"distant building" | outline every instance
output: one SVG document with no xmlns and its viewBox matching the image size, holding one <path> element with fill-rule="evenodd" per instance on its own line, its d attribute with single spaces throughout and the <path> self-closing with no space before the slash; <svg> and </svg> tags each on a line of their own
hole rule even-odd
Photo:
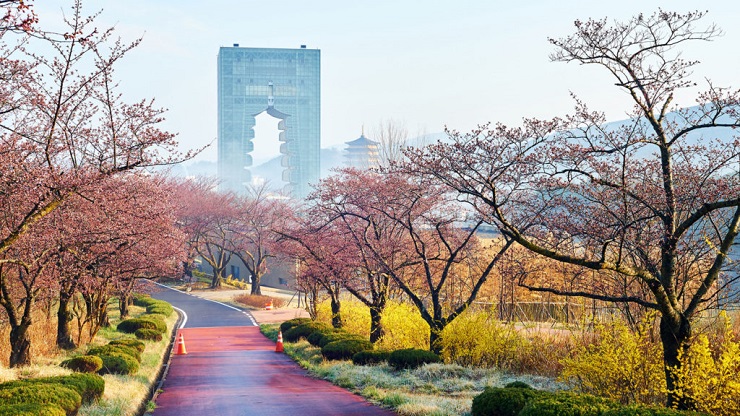
<svg viewBox="0 0 740 416">
<path fill-rule="evenodd" d="M 379 166 L 379 143 L 375 141 L 371 140 L 364 136 L 364 130 L 360 137 L 352 141 L 346 142 L 347 146 L 345 150 L 345 162 L 347 166 L 362 169 L 367 169 Z"/>
<path fill-rule="evenodd" d="M 309 184 L 318 182 L 320 170 L 320 49 L 307 49 L 304 44 L 298 49 L 258 48 L 246 48 L 234 43 L 233 47 L 220 47 L 218 57 L 218 174 L 220 181 L 219 189 L 243 193 L 251 182 L 251 173 L 254 132 L 255 116 L 264 112 L 281 120 L 279 124 L 283 173 L 282 178 L 289 193 L 299 198 L 307 195 L 310 190 Z"/>
</svg>

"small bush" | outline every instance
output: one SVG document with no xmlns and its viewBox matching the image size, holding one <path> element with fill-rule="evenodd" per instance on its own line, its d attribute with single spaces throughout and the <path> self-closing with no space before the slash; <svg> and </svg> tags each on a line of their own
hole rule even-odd
<svg viewBox="0 0 740 416">
<path fill-rule="evenodd" d="M 380 350 L 368 350 L 364 351 L 361 351 L 352 356 L 352 360 L 353 364 L 358 365 L 370 365 L 379 364 L 387 361 L 390 355 L 390 351 Z"/>
<path fill-rule="evenodd" d="M 139 353 L 143 353 L 145 349 L 145 344 L 138 340 L 131 338 L 121 338 L 123 339 L 114 340 L 108 343 L 108 345 L 121 345 L 136 349 Z"/>
<path fill-rule="evenodd" d="M 82 397 L 82 403 L 91 403 L 99 399 L 104 394 L 105 382 L 103 378 L 96 374 L 73 374 L 71 375 L 47 377 L 27 380 L 35 384 L 51 384 L 60 385 L 74 390 Z"/>
<path fill-rule="evenodd" d="M 162 333 L 157 330 L 153 329 L 145 328 L 139 328 L 134 333 L 137 339 L 152 341 L 162 341 L 163 337 Z"/>
<path fill-rule="evenodd" d="M 296 342 L 302 338 L 306 338 L 311 334 L 316 331 L 326 331 L 331 328 L 327 325 L 322 323 L 315 322 L 311 322 L 303 324 L 291 328 L 282 334 L 286 342 Z"/>
<path fill-rule="evenodd" d="M 151 298 L 151 296 L 147 294 L 135 294 L 133 297 L 133 303 L 134 305 L 142 307 L 146 307 L 153 302 L 157 302 L 158 300 Z"/>
<path fill-rule="evenodd" d="M 330 360 L 349 360 L 357 353 L 364 351 L 373 349 L 373 345 L 369 340 L 347 339 L 327 343 L 321 350 L 322 356 Z"/>
<path fill-rule="evenodd" d="M 397 370 L 406 369 L 412 369 L 417 368 L 424 364 L 441 362 L 440 357 L 430 351 L 417 349 L 403 349 L 394 351 L 391 353 L 388 359 L 388 363 Z"/>
<path fill-rule="evenodd" d="M 321 339 L 323 339 L 325 335 L 333 331 L 330 330 L 328 331 L 316 331 L 307 336 L 306 339 L 309 343 L 310 344 L 317 347 L 320 347 L 319 343 Z"/>
<path fill-rule="evenodd" d="M 524 382 L 520 381 L 514 381 L 505 385 L 505 388 L 517 388 L 532 389 L 532 387 L 528 384 Z"/>
<path fill-rule="evenodd" d="M 27 384 L 12 388 L 0 390 L 0 406 L 16 405 L 23 404 L 53 404 L 59 406 L 65 411 L 67 415 L 75 415 L 81 406 L 82 400 L 81 396 L 71 388 L 56 384 L 41 384 L 29 383 Z"/>
<path fill-rule="evenodd" d="M 134 333 L 137 329 L 145 328 L 159 331 L 161 333 L 165 333 L 167 329 L 165 322 L 160 319 L 149 316 L 143 316 L 145 317 L 127 319 L 119 323 L 117 327 L 118 331 L 129 333 Z"/>
<path fill-rule="evenodd" d="M 359 335 L 339 330 L 334 330 L 336 331 L 325 332 L 322 337 L 318 341 L 318 347 L 322 348 L 329 343 L 342 340 L 365 340 L 367 339 Z"/>
<path fill-rule="evenodd" d="M 540 392 L 530 388 L 519 388 L 515 387 L 497 388 L 487 387 L 484 391 L 473 399 L 471 413 L 472 416 L 517 416 L 529 401 L 539 396 Z"/>
<path fill-rule="evenodd" d="M 96 355 L 98 356 L 116 354 L 123 354 L 128 355 L 135 359 L 137 362 L 141 362 L 141 353 L 137 349 L 123 345 L 112 345 L 108 344 L 108 345 L 93 347 L 88 350 L 88 355 Z"/>
<path fill-rule="evenodd" d="M 24 404 L 8 405 L 6 406 L 0 405 L 0 416 L 65 416 L 66 414 L 65 410 L 61 407 L 55 404 L 22 403 Z"/>
<path fill-rule="evenodd" d="M 280 331 L 284 334 L 290 329 L 296 326 L 308 323 L 313 321 L 309 318 L 292 318 L 294 319 L 287 320 L 280 324 Z"/>
<path fill-rule="evenodd" d="M 139 369 L 139 362 L 133 357 L 127 354 L 117 353 L 111 353 L 109 354 L 100 356 L 103 362 L 103 366 L 98 373 L 102 375 L 107 374 L 112 374 L 131 375 L 137 373 Z"/>
<path fill-rule="evenodd" d="M 601 415 L 608 411 L 619 409 L 620 405 L 612 400 L 586 394 L 580 395 L 564 392 L 554 393 L 556 394 L 540 392 L 540 396 L 528 401 L 518 416 L 578 416 Z M 520 390 L 527 391 L 525 388 Z"/>
<path fill-rule="evenodd" d="M 163 301 L 159 301 L 155 303 L 152 303 L 146 307 L 147 314 L 159 314 L 167 317 L 171 316 L 174 312 L 173 307 L 168 303 Z"/>
<path fill-rule="evenodd" d="M 95 373 L 102 368 L 102 361 L 99 356 L 91 355 L 83 355 L 64 360 L 61 364 L 62 367 L 67 368 L 75 372 L 84 373 Z"/>
</svg>

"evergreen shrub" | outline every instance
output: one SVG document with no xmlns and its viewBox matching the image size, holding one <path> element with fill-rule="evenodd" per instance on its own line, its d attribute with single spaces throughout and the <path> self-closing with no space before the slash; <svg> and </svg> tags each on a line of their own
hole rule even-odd
<svg viewBox="0 0 740 416">
<path fill-rule="evenodd" d="M 95 373 L 102 368 L 102 361 L 99 356 L 91 355 L 83 355 L 75 357 L 62 361 L 61 366 L 69 369 L 75 372 L 84 373 Z"/>
<path fill-rule="evenodd" d="M 359 352 L 373 349 L 373 345 L 369 340 L 351 339 L 344 339 L 328 343 L 321 350 L 322 356 L 327 359 L 332 360 L 350 360 L 355 354 Z"/>
<path fill-rule="evenodd" d="M 163 337 L 162 333 L 157 330 L 153 329 L 145 328 L 139 328 L 134 333 L 137 339 L 152 341 L 162 341 Z"/>
<path fill-rule="evenodd" d="M 393 351 L 388 358 L 388 363 L 397 370 L 406 369 L 412 369 L 417 368 L 424 364 L 441 362 L 440 357 L 428 350 L 415 349 L 404 349 Z"/>
<path fill-rule="evenodd" d="M 387 361 L 390 355 L 390 351 L 380 350 L 367 350 L 365 351 L 361 351 L 357 353 L 352 356 L 352 360 L 353 364 L 358 365 L 373 365 L 382 363 Z"/>
</svg>

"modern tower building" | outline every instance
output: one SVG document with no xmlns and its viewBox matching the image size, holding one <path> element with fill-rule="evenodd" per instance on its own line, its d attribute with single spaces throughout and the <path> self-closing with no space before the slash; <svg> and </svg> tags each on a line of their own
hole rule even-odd
<svg viewBox="0 0 740 416">
<path fill-rule="evenodd" d="M 234 43 L 233 47 L 220 47 L 218 57 L 218 173 L 220 181 L 219 189 L 243 193 L 251 181 L 250 167 L 252 162 L 255 116 L 264 112 L 280 120 L 280 149 L 283 172 L 282 178 L 286 190 L 296 197 L 305 197 L 311 189 L 309 185 L 318 181 L 320 173 L 320 50 L 306 48 L 304 44 L 298 49 L 264 48 L 246 48 Z"/>
</svg>

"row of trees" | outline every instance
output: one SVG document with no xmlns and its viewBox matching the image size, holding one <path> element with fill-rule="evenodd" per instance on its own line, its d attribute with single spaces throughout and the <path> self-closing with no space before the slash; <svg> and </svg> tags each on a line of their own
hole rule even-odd
<svg viewBox="0 0 740 416">
<path fill-rule="evenodd" d="M 468 134 L 449 132 L 450 141 L 405 151 L 405 159 L 377 173 L 345 171 L 320 183 L 293 231 L 283 237 L 296 243 L 295 254 L 304 260 L 303 279 L 320 284 L 330 295 L 338 313 L 337 287 L 346 288 L 371 308 L 374 340 L 382 335 L 379 316 L 393 282 L 417 307 L 432 329 L 432 339 L 474 299 L 477 291 L 512 244 L 534 255 L 568 266 L 572 279 L 540 279 L 523 272 L 518 284 L 532 291 L 632 305 L 658 312 L 668 391 L 674 391 L 675 379 L 669 368 L 679 366 L 678 354 L 692 341 L 692 324 L 703 310 L 716 304 L 719 293 L 737 285 L 738 273 L 729 256 L 740 227 L 740 141 L 732 132 L 740 126 L 740 94 L 708 83 L 706 90 L 697 93 L 696 106 L 679 108 L 673 100 L 698 86 L 691 78 L 696 61 L 683 60 L 677 49 L 687 42 L 712 40 L 721 33 L 714 25 L 702 26 L 703 12 L 677 13 L 663 11 L 610 25 L 604 20 L 577 21 L 575 35 L 555 40 L 552 61 L 585 63 L 603 68 L 634 103 L 626 122 L 609 126 L 603 113 L 593 112 L 578 98 L 573 114 L 548 120 L 525 119 L 521 126 L 486 125 Z M 475 231 L 483 222 L 494 226 L 502 236 L 496 250 L 483 262 L 469 260 L 477 257 Z M 689 408 L 690 400 L 669 394 L 669 406 Z M 469 269 L 460 274 L 460 265 Z"/>
<path fill-rule="evenodd" d="M 142 173 L 143 167 L 166 164 L 189 157 L 176 154 L 173 135 L 159 129 L 163 111 L 148 101 L 128 102 L 120 93 L 114 70 L 117 64 L 139 41 L 126 43 L 114 37 L 113 31 L 95 27 L 95 16 L 85 16 L 78 1 L 65 15 L 63 31 L 47 32 L 37 26 L 37 20 L 28 2 L 4 0 L 0 4 L 0 194 L 0 302 L 10 326 L 10 366 L 30 364 L 31 348 L 29 333 L 40 300 L 52 300 L 58 307 L 57 345 L 68 349 L 83 340 L 83 328 L 87 328 L 88 339 L 107 321 L 106 307 L 111 296 L 120 296 L 124 316 L 135 278 L 176 273 L 184 253 L 184 238 L 175 224 L 169 188 L 160 180 Z M 78 336 L 75 340 L 69 326 L 75 319 L 78 324 Z"/>
</svg>

